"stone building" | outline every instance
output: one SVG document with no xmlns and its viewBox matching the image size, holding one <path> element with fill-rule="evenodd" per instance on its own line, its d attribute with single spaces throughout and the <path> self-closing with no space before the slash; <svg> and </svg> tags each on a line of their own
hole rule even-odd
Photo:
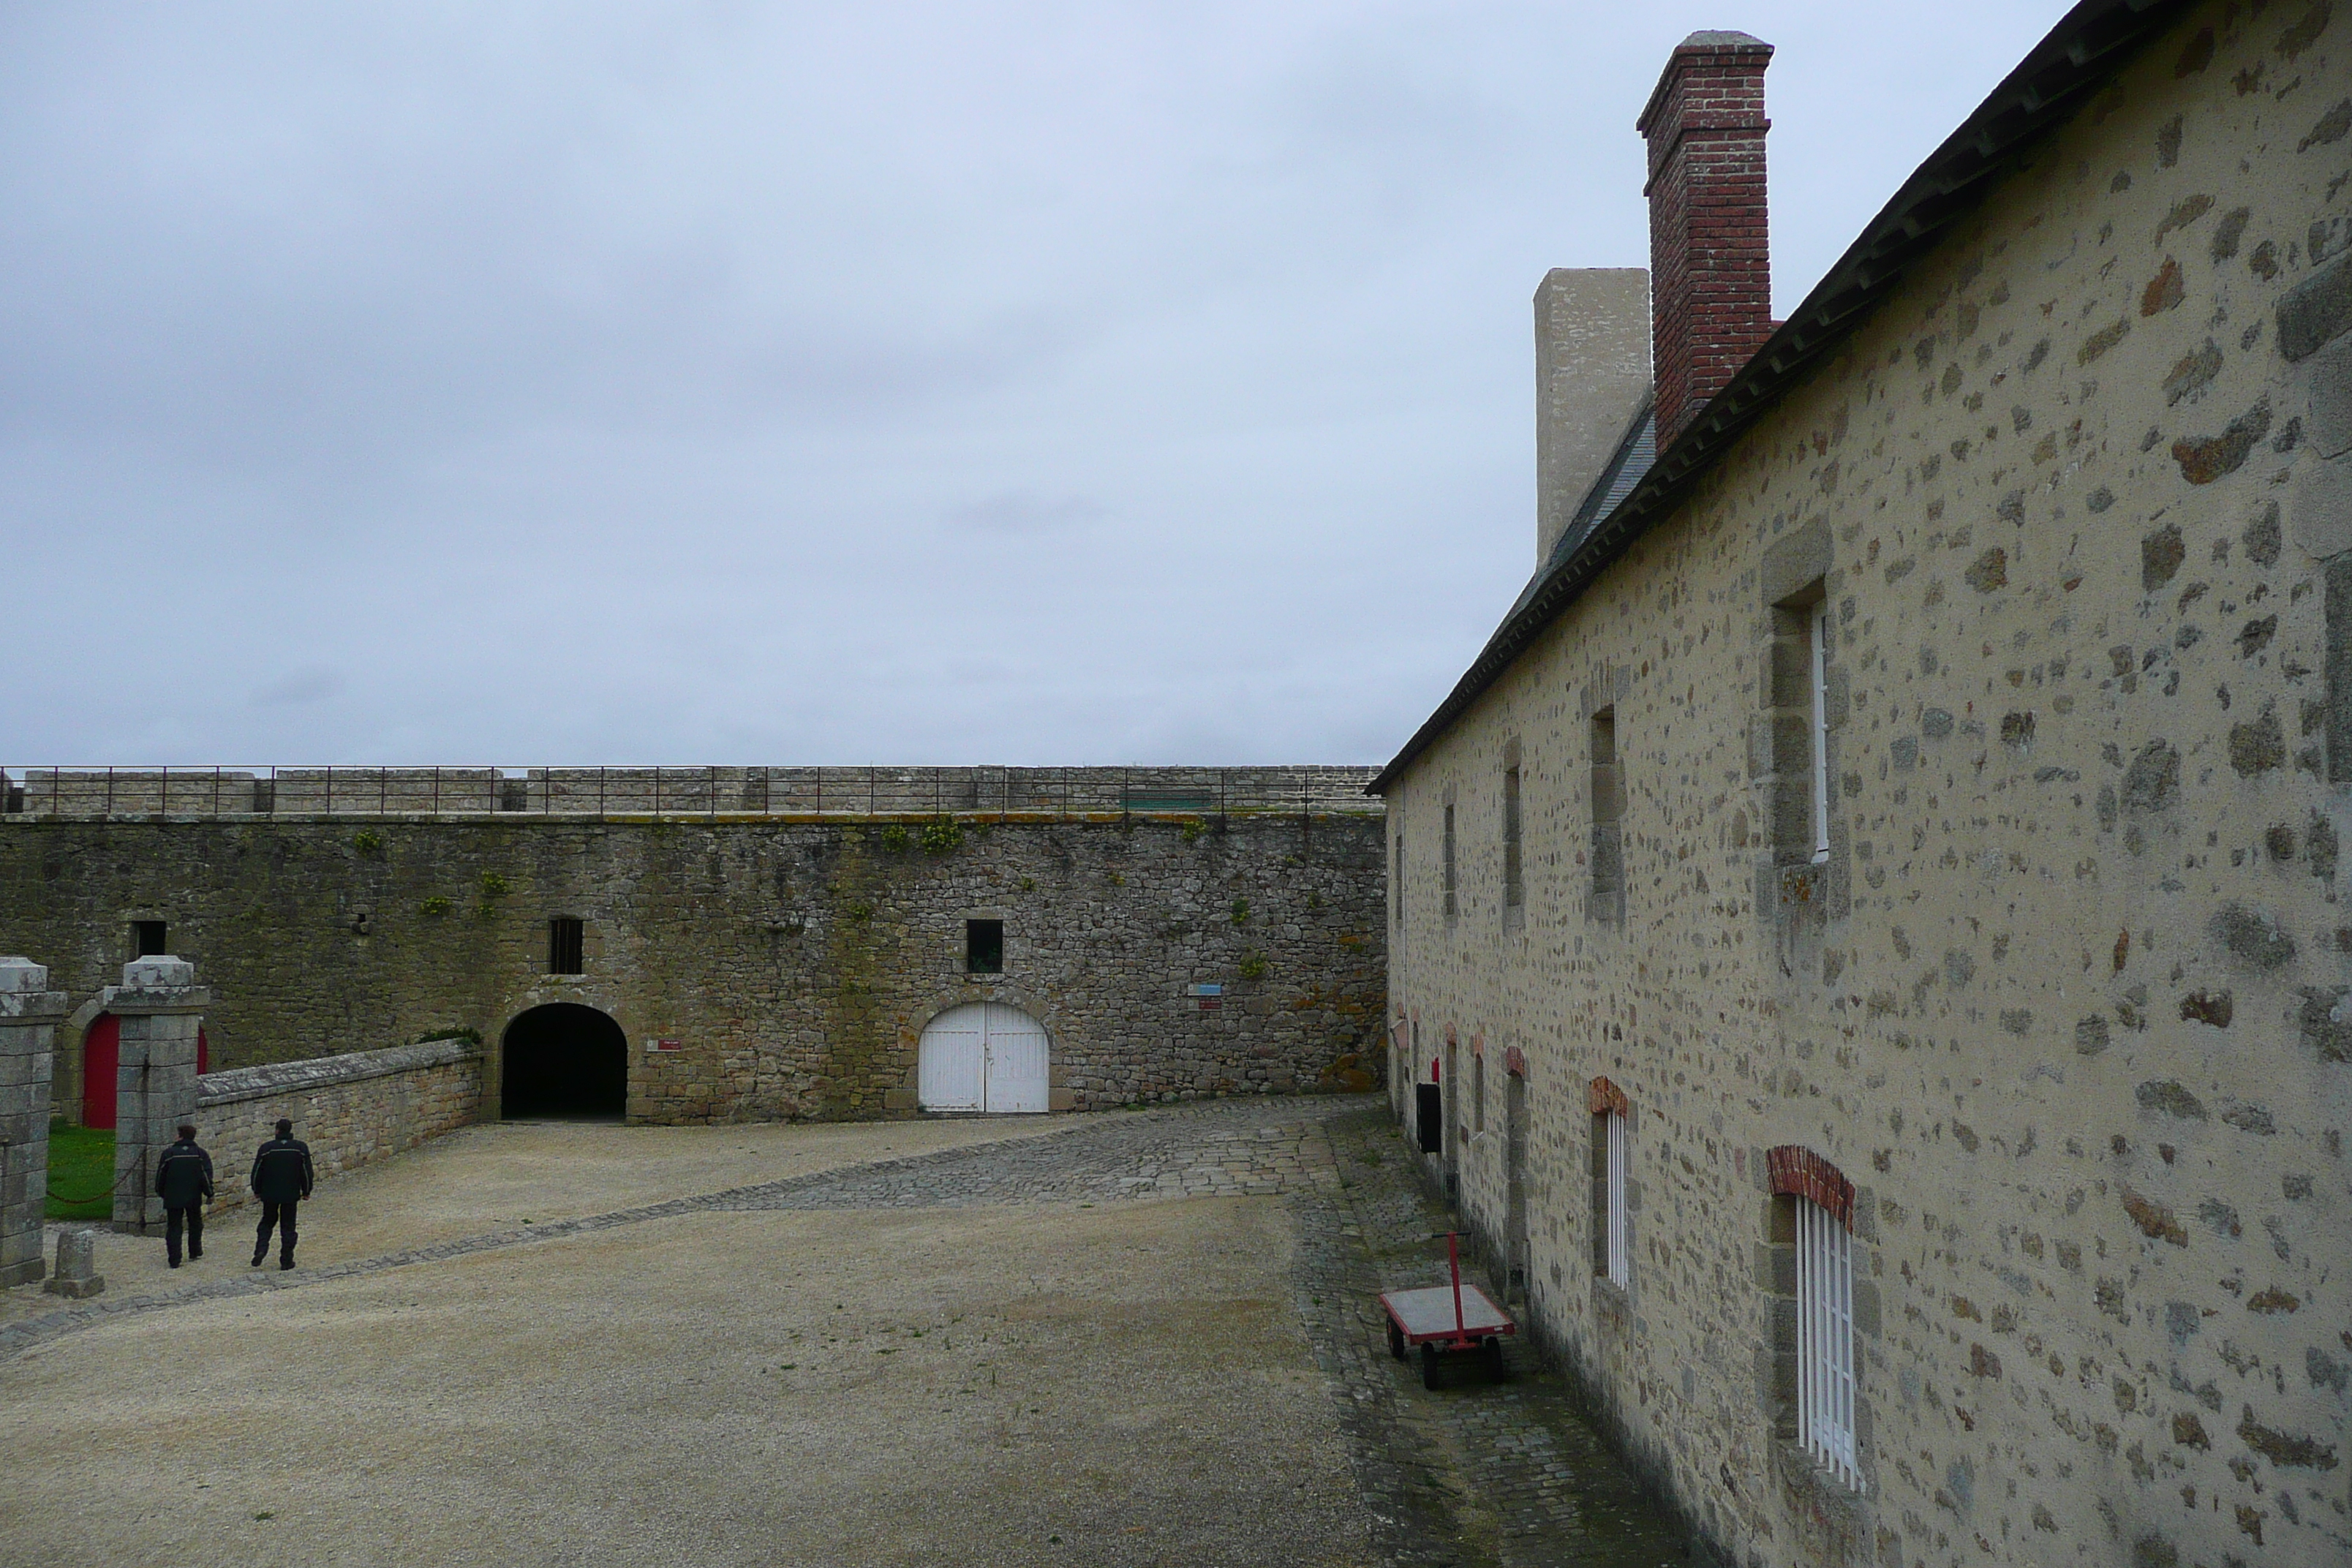
<svg viewBox="0 0 2352 1568">
<path fill-rule="evenodd" d="M 1643 115 L 1652 217 L 1650 289 L 1624 272 L 1552 275 L 1537 297 L 1542 434 L 1538 569 L 1475 664 L 1371 787 L 1390 804 L 1392 1085 L 1408 1117 L 1434 1079 L 1441 1111 L 1417 1140 L 1529 1314 L 1663 1492 L 1725 1560 L 1747 1564 L 2352 1562 L 2346 1420 L 2352 1391 L 2352 1205 L 2342 1140 L 2352 1100 L 2352 923 L 2341 902 L 2352 757 L 2352 22 L 2324 1 L 2078 5 L 1912 177 L 1785 323 L 1768 319 L 1762 43 L 1702 32 L 1675 50 Z"/>
<path fill-rule="evenodd" d="M 53 1103 L 62 1115 L 112 1125 L 121 1028 L 107 990 L 127 960 L 167 952 L 194 963 L 204 985 L 201 1103 L 270 1109 L 297 1094 L 341 1146 L 389 1149 L 450 1121 L 453 1097 L 478 1096 L 465 1113 L 602 1115 L 668 1122 L 1097 1108 L 1196 1096 L 1370 1087 L 1384 1065 L 1381 809 L 1361 793 L 1371 769 L 593 769 L 530 772 L 361 769 L 277 774 L 33 773 L 16 781 L 0 821 L 0 951 L 37 955 L 72 1009 L 56 1028 Z M 256 1068 L 323 1058 L 333 1064 L 291 1077 Z"/>
</svg>

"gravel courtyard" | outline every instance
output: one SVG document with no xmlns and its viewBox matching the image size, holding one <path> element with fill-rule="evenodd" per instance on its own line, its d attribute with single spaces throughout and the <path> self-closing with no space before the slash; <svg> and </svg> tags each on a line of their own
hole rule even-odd
<svg viewBox="0 0 2352 1568">
<path fill-rule="evenodd" d="M 1383 1106 L 1356 1099 L 1229 1101 L 1090 1117 L 705 1129 L 490 1124 L 326 1184 L 305 1211 L 301 1269 L 251 1271 L 245 1211 L 222 1215 L 202 1262 L 167 1273 L 159 1241 L 103 1238 L 107 1294 L 82 1305 L 20 1288 L 0 1300 L 0 1535 L 24 1561 L 51 1563 L 1677 1563 L 1685 1552 L 1529 1358 L 1515 1351 L 1510 1381 L 1429 1393 L 1385 1353 L 1371 1291 L 1442 1271 L 1442 1215 L 1411 1184 Z"/>
</svg>

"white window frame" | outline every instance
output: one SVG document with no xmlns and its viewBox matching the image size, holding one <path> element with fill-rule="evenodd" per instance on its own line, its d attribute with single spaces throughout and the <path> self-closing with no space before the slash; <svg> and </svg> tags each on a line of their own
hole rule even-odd
<svg viewBox="0 0 2352 1568">
<path fill-rule="evenodd" d="M 1628 1203 L 1629 1129 L 1627 1117 L 1613 1110 L 1603 1114 L 1604 1158 L 1604 1278 L 1622 1288 L 1630 1285 L 1630 1256 Z"/>
<path fill-rule="evenodd" d="M 1834 1214 L 1801 1196 L 1794 1198 L 1796 1225 L 1799 1436 L 1804 1450 L 1849 1487 L 1861 1487 L 1854 1433 L 1856 1394 L 1852 1247 L 1849 1231 Z"/>
<path fill-rule="evenodd" d="M 1825 670 L 1830 622 L 1826 598 L 1811 606 L 1808 629 L 1811 665 L 1812 805 L 1814 842 L 1811 858 L 1817 864 L 1830 858 L 1830 821 L 1831 801 L 1827 752 L 1827 700 Z"/>
</svg>

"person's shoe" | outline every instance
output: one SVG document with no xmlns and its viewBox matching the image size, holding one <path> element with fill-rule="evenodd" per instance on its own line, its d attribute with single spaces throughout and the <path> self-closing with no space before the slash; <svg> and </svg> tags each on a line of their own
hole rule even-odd
<svg viewBox="0 0 2352 1568">
<path fill-rule="evenodd" d="M 177 1269 L 182 1266 L 181 1260 L 177 1258 L 171 1258 L 167 1260 L 169 1268 Z"/>
<path fill-rule="evenodd" d="M 296 1266 L 292 1258 L 281 1258 L 279 1265 L 280 1270 L 293 1270 Z"/>
<path fill-rule="evenodd" d="M 189 1262 L 200 1259 L 204 1255 L 201 1250 L 192 1249 L 187 1255 Z"/>
<path fill-rule="evenodd" d="M 262 1267 L 265 1260 L 265 1253 L 257 1253 L 252 1258 L 250 1267 L 257 1268 Z"/>
</svg>

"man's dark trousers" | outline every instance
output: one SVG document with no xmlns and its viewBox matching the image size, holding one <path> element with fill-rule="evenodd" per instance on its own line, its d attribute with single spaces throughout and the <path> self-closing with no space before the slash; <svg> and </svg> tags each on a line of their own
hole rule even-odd
<svg viewBox="0 0 2352 1568">
<path fill-rule="evenodd" d="M 262 1215 L 257 1230 L 254 1261 L 257 1263 L 267 1255 L 273 1227 L 278 1230 L 280 1243 L 280 1262 L 290 1266 L 297 1243 L 297 1211 L 299 1200 L 263 1200 Z"/>
<path fill-rule="evenodd" d="M 184 1223 L 187 1256 L 192 1259 L 203 1257 L 204 1209 L 200 1202 L 184 1206 L 166 1206 L 166 1227 L 167 1260 L 171 1266 L 178 1267 L 182 1257 L 182 1235 Z"/>
</svg>

